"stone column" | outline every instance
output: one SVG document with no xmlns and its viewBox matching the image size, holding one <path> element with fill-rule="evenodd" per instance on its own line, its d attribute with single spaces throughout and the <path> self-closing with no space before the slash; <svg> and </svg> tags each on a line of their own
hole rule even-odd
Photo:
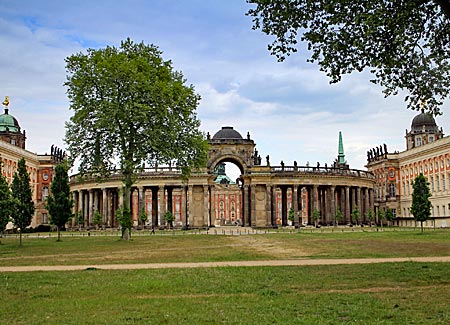
<svg viewBox="0 0 450 325">
<path fill-rule="evenodd" d="M 103 224 L 106 225 L 109 218 L 108 215 L 108 201 L 107 190 L 106 188 L 102 188 L 102 208 Z"/>
<path fill-rule="evenodd" d="M 367 211 L 361 203 L 361 187 L 358 186 L 356 189 L 356 205 L 358 206 L 361 222 L 363 222 L 365 218 L 365 214 Z"/>
<path fill-rule="evenodd" d="M 160 186 L 159 185 L 158 192 L 159 204 L 158 208 L 159 222 L 160 225 L 165 225 L 164 216 L 164 215 L 166 211 L 165 194 L 165 190 L 164 185 Z"/>
<path fill-rule="evenodd" d="M 209 227 L 210 226 L 209 209 L 209 187 L 208 185 L 204 185 L 203 188 L 203 205 L 204 203 L 203 210 L 203 218 L 204 216 L 203 223 L 204 225 Z"/>
<path fill-rule="evenodd" d="M 72 194 L 72 199 L 74 203 L 72 210 L 72 212 L 74 215 L 78 212 L 77 208 L 78 208 L 79 193 L 78 191 L 74 191 L 70 193 Z M 71 223 L 72 227 L 74 227 L 76 222 L 75 218 L 72 218 L 72 222 Z"/>
<path fill-rule="evenodd" d="M 114 192 L 116 191 L 110 190 L 108 194 L 108 190 L 106 193 L 107 199 L 107 205 L 106 220 L 106 224 L 109 228 L 110 227 L 112 226 L 114 203 Z"/>
<path fill-rule="evenodd" d="M 347 186 L 345 188 L 345 219 L 347 222 L 351 220 L 350 202 L 350 188 L 351 187 Z"/>
<path fill-rule="evenodd" d="M 369 189 L 367 188 L 364 189 L 365 194 L 364 211 L 368 211 L 369 209 Z"/>
<path fill-rule="evenodd" d="M 251 208 L 250 215 L 250 226 L 256 226 L 256 185 L 252 184 L 250 187 L 250 204 Z"/>
<path fill-rule="evenodd" d="M 187 224 L 187 207 L 186 202 L 187 204 L 187 200 L 186 196 L 187 196 L 186 186 L 182 186 L 181 211 L 182 225 L 184 228 Z"/>
<path fill-rule="evenodd" d="M 292 204 L 294 211 L 294 219 L 293 224 L 295 228 L 298 228 L 300 223 L 299 222 L 299 215 L 298 196 L 298 186 L 296 185 L 294 185 L 292 191 Z"/>
<path fill-rule="evenodd" d="M 282 226 L 287 226 L 287 187 L 285 186 L 281 186 L 281 204 L 282 208 L 281 213 L 281 222 Z"/>
<path fill-rule="evenodd" d="M 187 224 L 191 224 L 193 220 L 193 185 L 189 185 L 188 188 L 188 202 L 189 202 L 187 220 Z"/>
<path fill-rule="evenodd" d="M 209 195 L 210 199 L 209 204 L 209 216 L 210 224 L 216 224 L 216 217 L 214 200 L 215 194 L 215 188 L 212 184 L 209 188 Z"/>
<path fill-rule="evenodd" d="M 266 191 L 267 198 L 266 203 L 266 222 L 267 226 L 273 226 L 274 224 L 272 216 L 272 186 L 268 185 L 267 184 Z"/>
<path fill-rule="evenodd" d="M 312 193 L 312 197 L 313 209 L 320 210 L 319 206 L 318 189 L 318 185 L 313 185 Z"/>
<path fill-rule="evenodd" d="M 243 188 L 243 209 L 244 215 L 243 226 L 249 226 L 249 185 L 244 185 Z"/>
<path fill-rule="evenodd" d="M 145 189 L 143 186 L 139 186 L 137 187 L 138 191 L 138 219 L 140 223 L 140 216 L 142 211 L 145 207 Z M 144 224 L 145 226 L 145 221 Z"/>
<path fill-rule="evenodd" d="M 333 223 L 335 222 L 336 210 L 335 191 L 335 186 L 330 186 L 329 190 L 330 194 L 329 196 L 330 204 L 330 222 Z"/>
</svg>

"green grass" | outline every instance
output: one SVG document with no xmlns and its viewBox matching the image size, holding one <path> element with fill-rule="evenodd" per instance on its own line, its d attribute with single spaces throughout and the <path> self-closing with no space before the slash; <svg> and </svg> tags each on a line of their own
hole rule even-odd
<svg viewBox="0 0 450 325">
<path fill-rule="evenodd" d="M 293 267 L 251 267 L 191 269 L 172 269 L 123 271 L 89 270 L 77 272 L 50 272 L 6 273 L 0 274 L 0 323 L 11 324 L 330 324 L 449 324 L 450 318 L 448 304 L 450 293 L 449 263 L 413 263 L 409 262 L 369 265 L 349 265 Z"/>
<path fill-rule="evenodd" d="M 421 324 L 450 324 L 450 263 L 416 263 L 408 262 L 361 265 L 308 266 L 300 267 L 236 267 L 139 270 L 91 270 L 87 267 L 86 271 L 0 273 L 0 324 Z M 25 238 L 23 247 L 19 247 L 17 238 L 3 238 L 0 247 L 0 262 L 2 266 L 25 265 L 50 265 L 130 263 L 187 262 L 304 258 L 329 258 L 435 256 L 450 256 L 450 232 L 443 230 L 422 233 L 418 231 L 388 232 L 325 232 L 281 233 L 244 236 L 180 235 L 134 236 L 130 242 L 121 241 L 118 237 L 108 236 L 73 237 L 67 234 L 60 243 L 54 238 Z"/>
<path fill-rule="evenodd" d="M 274 259 L 323 258 L 405 257 L 414 256 L 450 256 L 450 231 L 444 230 L 422 232 L 418 231 L 388 232 L 353 232 L 283 233 L 242 236 L 196 235 L 191 234 L 179 235 L 134 236 L 130 242 L 124 242 L 117 236 L 101 236 L 79 237 L 66 234 L 61 242 L 56 242 L 56 237 L 46 238 L 24 238 L 24 247 L 18 247 L 18 240 L 14 237 L 2 238 L 0 248 L 0 261 L 2 266 L 37 265 L 56 265 L 136 263 L 185 262 L 228 261 Z"/>
</svg>

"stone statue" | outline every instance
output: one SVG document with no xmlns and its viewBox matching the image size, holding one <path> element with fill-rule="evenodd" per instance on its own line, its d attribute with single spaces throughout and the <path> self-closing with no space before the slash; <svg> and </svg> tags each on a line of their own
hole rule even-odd
<svg viewBox="0 0 450 325">
<path fill-rule="evenodd" d="M 281 164 L 282 169 L 284 172 L 284 167 L 285 165 L 283 161 L 283 159 L 280 164 Z"/>
<path fill-rule="evenodd" d="M 251 133 L 247 132 L 247 139 L 250 140 L 250 134 Z"/>
<path fill-rule="evenodd" d="M 383 144 L 384 148 L 384 153 L 387 154 L 388 153 L 387 146 L 386 144 Z"/>
<path fill-rule="evenodd" d="M 270 162 L 269 158 L 270 158 L 268 154 L 266 157 L 266 162 L 267 166 L 270 166 Z"/>
<path fill-rule="evenodd" d="M 207 132 L 207 139 L 210 140 L 211 136 L 210 138 L 210 134 L 211 133 Z"/>
</svg>

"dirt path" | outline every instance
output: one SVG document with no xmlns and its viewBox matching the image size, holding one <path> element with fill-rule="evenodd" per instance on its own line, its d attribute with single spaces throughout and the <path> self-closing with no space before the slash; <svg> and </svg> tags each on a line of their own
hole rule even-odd
<svg viewBox="0 0 450 325">
<path fill-rule="evenodd" d="M 216 262 L 180 263 L 163 263 L 141 264 L 115 264 L 93 265 L 67 265 L 45 266 L 10 266 L 0 267 L 0 272 L 20 272 L 43 271 L 73 271 L 90 269 L 111 270 L 153 269 L 170 268 L 197 268 L 220 267 L 246 267 L 269 266 L 295 266 L 318 265 L 358 264 L 388 263 L 397 262 L 450 262 L 450 256 L 442 256 L 440 257 L 410 257 L 388 258 L 369 258 L 347 259 L 307 259 L 285 260 L 240 261 Z"/>
</svg>

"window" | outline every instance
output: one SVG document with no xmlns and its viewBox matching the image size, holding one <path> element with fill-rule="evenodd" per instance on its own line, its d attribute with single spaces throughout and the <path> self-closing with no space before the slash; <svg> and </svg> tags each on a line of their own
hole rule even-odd
<svg viewBox="0 0 450 325">
<path fill-rule="evenodd" d="M 42 189 L 42 199 L 44 200 L 48 197 L 49 193 L 48 187 L 46 186 L 45 185 Z"/>
<path fill-rule="evenodd" d="M 394 208 L 392 209 L 391 210 L 394 218 L 396 218 L 396 209 Z"/>
<path fill-rule="evenodd" d="M 442 191 L 446 191 L 446 185 L 445 174 L 443 174 L 442 177 Z"/>
<path fill-rule="evenodd" d="M 434 137 L 433 136 L 429 136 L 429 141 L 430 143 L 434 141 Z"/>
<path fill-rule="evenodd" d="M 417 137 L 416 140 L 416 144 L 417 148 L 419 145 L 420 147 L 422 143 L 422 139 L 419 137 Z"/>
<path fill-rule="evenodd" d="M 47 213 L 42 213 L 42 222 L 43 224 L 47 224 L 48 222 L 48 218 Z"/>
<path fill-rule="evenodd" d="M 436 190 L 439 191 L 440 191 L 440 187 L 439 176 L 436 176 Z"/>
<path fill-rule="evenodd" d="M 394 183 L 390 183 L 389 188 L 389 193 L 390 197 L 395 197 L 396 193 L 395 195 L 395 185 Z"/>
<path fill-rule="evenodd" d="M 15 139 L 11 139 L 11 143 L 12 145 L 16 145 L 16 140 Z"/>
<path fill-rule="evenodd" d="M 434 177 L 431 177 L 431 182 L 430 180 L 431 186 L 431 192 L 434 192 Z"/>
</svg>

